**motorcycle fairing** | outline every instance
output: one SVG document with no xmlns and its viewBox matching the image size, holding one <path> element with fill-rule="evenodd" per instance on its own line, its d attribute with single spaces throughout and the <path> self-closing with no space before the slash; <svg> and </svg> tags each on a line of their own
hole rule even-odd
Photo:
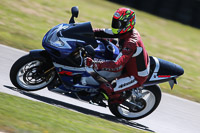
<svg viewBox="0 0 200 133">
<path fill-rule="evenodd" d="M 92 27 L 90 22 L 83 22 L 85 23 L 71 24 L 72 25 L 68 28 L 66 28 L 59 31 L 58 33 L 60 33 L 60 35 L 66 38 L 70 38 L 84 41 L 87 45 L 88 44 L 92 45 L 95 49 L 98 45 L 96 41 Z"/>
<path fill-rule="evenodd" d="M 176 80 L 176 78 L 184 73 L 184 72 L 183 68 L 178 65 L 161 59 L 151 56 L 150 57 L 150 72 L 149 76 L 147 80 L 144 84 L 144 86 L 153 85 L 161 83 L 168 81 L 169 81 L 171 89 L 172 87 L 173 89 L 174 84 L 177 83 Z"/>
<path fill-rule="evenodd" d="M 72 67 L 59 64 L 55 62 L 53 62 L 54 65 L 60 77 L 60 78 L 63 82 L 63 84 L 77 88 L 79 87 L 82 88 L 89 88 L 93 87 L 94 88 L 98 88 L 99 84 L 88 72 L 85 67 Z M 101 71 L 97 71 L 98 74 L 106 79 L 106 80 L 111 81 L 115 79 L 115 78 L 120 76 L 121 75 L 121 71 L 116 73 L 116 72 Z"/>
<path fill-rule="evenodd" d="M 61 24 L 54 27 L 47 33 L 43 39 L 43 46 L 48 53 L 49 53 L 51 57 L 56 70 L 57 71 L 60 78 L 65 86 L 70 86 L 76 88 L 91 88 L 91 86 L 95 87 L 99 86 L 99 83 L 86 71 L 84 67 L 78 67 L 74 65 L 73 64 L 73 57 L 69 56 L 72 52 L 73 52 L 79 47 L 83 47 L 87 45 L 90 43 L 95 41 L 99 45 L 94 50 L 96 54 L 94 59 L 107 60 L 111 60 L 115 59 L 118 55 L 119 53 L 119 49 L 113 44 L 104 40 L 95 40 L 90 22 L 85 22 L 87 23 L 71 24 Z M 106 80 L 110 81 L 122 74 L 119 72 L 117 73 L 105 71 L 98 71 L 97 73 L 101 76 L 105 77 L 107 79 Z M 60 31 L 63 36 L 59 38 L 58 34 Z"/>
<path fill-rule="evenodd" d="M 52 61 L 54 61 L 68 65 L 69 63 L 69 59 L 67 58 L 69 54 L 73 52 L 76 48 L 76 43 L 78 42 L 80 43 L 84 41 L 72 39 L 62 37 L 58 37 L 57 35 L 58 31 L 62 30 L 63 29 L 69 28 L 71 26 L 68 24 L 60 24 L 54 27 L 46 33 L 46 34 L 43 39 L 42 44 L 45 49 L 50 55 L 52 59 Z"/>
<path fill-rule="evenodd" d="M 109 60 L 114 59 L 118 56 L 119 52 L 119 49 L 113 44 L 109 42 L 108 43 L 104 43 L 101 41 L 96 41 L 94 37 L 94 35 L 90 22 L 85 22 L 87 23 L 71 24 L 60 24 L 54 27 L 45 34 L 47 35 L 44 36 L 42 44 L 45 49 L 51 55 L 53 62 L 56 62 L 60 64 L 72 66 L 71 65 L 73 62 L 69 56 L 78 47 L 82 47 L 95 42 L 95 46 L 98 42 L 98 46 L 94 49 L 97 54 L 96 53 L 96 58 L 105 59 Z M 58 37 L 58 33 L 62 31 L 63 37 Z M 78 30 L 80 32 L 75 32 Z"/>
</svg>

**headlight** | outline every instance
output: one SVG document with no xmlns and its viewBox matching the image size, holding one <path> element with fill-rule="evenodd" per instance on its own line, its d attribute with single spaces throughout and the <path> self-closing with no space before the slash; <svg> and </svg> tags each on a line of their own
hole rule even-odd
<svg viewBox="0 0 200 133">
<path fill-rule="evenodd" d="M 64 46 L 64 43 L 62 41 L 58 40 L 54 42 L 49 43 L 51 44 L 51 45 L 56 47 L 60 47 Z"/>
</svg>

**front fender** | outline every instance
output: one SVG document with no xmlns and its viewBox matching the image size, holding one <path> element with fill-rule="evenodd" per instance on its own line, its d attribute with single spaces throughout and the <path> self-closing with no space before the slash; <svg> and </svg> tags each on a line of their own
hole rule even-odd
<svg viewBox="0 0 200 133">
<path fill-rule="evenodd" d="M 31 50 L 29 53 L 30 56 L 34 59 L 41 59 L 39 58 L 44 59 L 48 62 L 52 62 L 51 58 L 47 51 L 42 49 L 39 49 L 35 50 Z"/>
<path fill-rule="evenodd" d="M 37 57 L 37 59 L 42 57 L 47 58 L 49 58 L 49 55 L 46 50 L 40 49 L 36 49 L 38 50 L 31 50 L 29 53 L 32 58 L 36 59 Z"/>
</svg>

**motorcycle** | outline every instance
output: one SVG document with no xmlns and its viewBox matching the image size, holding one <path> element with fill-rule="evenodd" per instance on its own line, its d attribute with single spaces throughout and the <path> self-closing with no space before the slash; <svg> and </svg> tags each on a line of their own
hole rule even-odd
<svg viewBox="0 0 200 133">
<path fill-rule="evenodd" d="M 10 71 L 10 79 L 14 86 L 15 86 L 19 89 L 27 91 L 36 91 L 47 87 L 49 91 L 55 92 L 66 96 L 89 102 L 89 103 L 101 106 L 108 107 L 113 114 L 117 117 L 129 120 L 134 120 L 142 118 L 153 112 L 159 105 L 161 98 L 161 89 L 158 84 L 165 82 L 169 82 L 171 88 L 173 88 L 174 84 L 177 84 L 176 79 L 184 73 L 184 71 L 182 67 L 178 65 L 150 55 L 150 73 L 146 82 L 140 87 L 127 91 L 123 92 L 124 95 L 129 94 L 126 100 L 120 104 L 114 104 L 102 98 L 100 103 L 92 102 L 94 97 L 100 93 L 99 84 L 106 82 L 111 81 L 120 76 L 123 71 L 117 72 L 101 71 L 97 71 L 91 68 L 86 67 L 83 59 L 89 56 L 98 60 L 113 60 L 119 55 L 119 48 L 111 42 L 99 39 L 95 39 L 91 24 L 90 22 L 76 23 L 74 19 L 78 17 L 79 12 L 78 7 L 72 7 L 71 11 L 72 15 L 69 24 L 64 23 L 56 26 L 49 30 L 45 35 L 42 42 L 44 49 L 36 50 L 32 50 L 27 54 L 17 60 L 13 65 Z"/>
</svg>

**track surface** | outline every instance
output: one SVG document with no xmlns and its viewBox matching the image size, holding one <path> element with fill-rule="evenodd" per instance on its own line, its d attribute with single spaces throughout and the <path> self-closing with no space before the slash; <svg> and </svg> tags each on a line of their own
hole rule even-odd
<svg viewBox="0 0 200 133">
<path fill-rule="evenodd" d="M 20 57 L 28 53 L 26 52 L 9 47 L 0 44 L 0 63 L 1 61 L 0 70 L 0 92 L 2 92 L 33 100 L 39 101 L 54 105 L 63 107 L 72 110 L 86 114 L 96 116 L 111 121 L 124 124 L 132 127 L 153 132 L 164 133 L 200 133 L 200 104 L 193 102 L 164 93 L 160 104 L 156 111 L 146 117 L 142 119 L 133 121 L 129 121 L 118 119 L 112 115 L 108 108 L 99 107 L 67 97 L 51 92 L 46 89 L 40 91 L 28 93 L 29 92 L 21 92 L 17 91 L 11 83 L 9 77 L 9 71 L 13 63 Z"/>
</svg>

